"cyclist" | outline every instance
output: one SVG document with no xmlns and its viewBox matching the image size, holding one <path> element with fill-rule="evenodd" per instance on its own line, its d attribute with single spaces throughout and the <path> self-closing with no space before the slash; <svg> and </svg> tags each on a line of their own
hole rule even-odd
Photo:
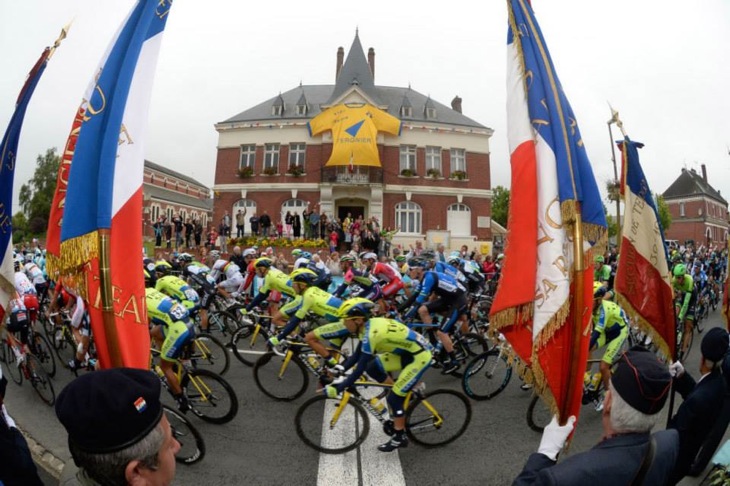
<svg viewBox="0 0 730 486">
<path fill-rule="evenodd" d="M 693 278 L 687 274 L 686 266 L 683 262 L 674 266 L 673 273 L 672 286 L 675 291 L 676 301 L 680 307 L 678 314 L 679 321 L 684 325 L 683 339 L 680 348 L 682 356 L 686 353 L 693 327 L 695 316 L 695 311 L 696 295 Z"/>
<path fill-rule="evenodd" d="M 365 271 L 355 268 L 356 259 L 350 255 L 343 255 L 340 259 L 340 266 L 344 274 L 343 282 L 335 291 L 333 295 L 339 298 L 343 297 L 347 291 L 348 297 L 362 297 L 374 302 L 382 298 L 382 292 L 379 284 L 372 276 L 368 276 Z"/>
<path fill-rule="evenodd" d="M 269 342 L 272 346 L 276 346 L 291 333 L 306 316 L 309 311 L 331 322 L 339 321 L 338 310 L 342 304 L 342 300 L 319 288 L 314 285 L 318 277 L 316 273 L 306 268 L 301 268 L 293 271 L 290 275 L 292 287 L 299 297 L 281 308 L 280 311 L 290 317 L 285 327 L 278 335 L 270 337 Z"/>
<path fill-rule="evenodd" d="M 176 375 L 174 366 L 186 344 L 194 338 L 194 330 L 193 323 L 186 308 L 181 304 L 164 294 L 152 288 L 146 288 L 145 293 L 148 318 L 150 322 L 150 334 L 156 343 L 160 351 L 160 366 L 164 373 L 165 377 L 180 410 L 186 412 L 189 406 Z"/>
<path fill-rule="evenodd" d="M 23 301 L 25 307 L 29 313 L 30 321 L 33 322 L 37 319 L 37 315 L 39 308 L 39 303 L 36 288 L 25 273 L 23 268 L 22 257 L 18 256 L 14 263 L 14 267 L 15 273 L 14 277 L 15 289 Z"/>
<path fill-rule="evenodd" d="M 198 312 L 200 316 L 200 325 L 202 332 L 207 332 L 208 328 L 208 319 L 207 310 L 202 307 L 202 302 L 200 296 L 197 291 L 184 280 L 176 276 L 169 274 L 171 268 L 169 264 L 159 264 L 155 267 L 156 281 L 153 287 L 158 291 L 178 301 L 193 315 Z"/>
<path fill-rule="evenodd" d="M 355 366 L 354 371 L 341 383 L 324 387 L 323 393 L 329 397 L 333 398 L 352 385 L 365 372 L 379 382 L 386 381 L 389 373 L 401 370 L 386 400 L 393 418 L 395 433 L 391 439 L 377 448 L 383 452 L 389 452 L 408 445 L 408 439 L 405 433 L 405 418 L 404 403 L 406 395 L 418 382 L 431 363 L 432 357 L 430 344 L 422 336 L 395 320 L 384 318 L 373 318 L 372 314 L 375 304 L 357 299 L 352 299 L 345 302 L 340 309 L 338 314 L 348 332 L 361 339 L 357 349 L 342 365 L 336 366 L 343 371 Z"/>
<path fill-rule="evenodd" d="M 86 358 L 87 351 L 89 347 L 91 330 L 89 317 L 85 300 L 79 295 L 77 295 L 65 285 L 59 295 L 66 300 L 64 308 L 67 312 L 73 310 L 70 324 L 72 332 L 77 343 L 79 343 L 76 354 L 73 359 L 69 361 L 68 366 L 71 370 L 79 369 Z"/>
<path fill-rule="evenodd" d="M 472 260 L 467 260 L 462 258 L 457 254 L 453 254 L 448 257 L 447 262 L 449 265 L 458 270 L 461 274 L 465 276 L 467 289 L 471 293 L 476 293 L 485 284 L 485 279 L 480 270 L 480 266 Z"/>
<path fill-rule="evenodd" d="M 624 311 L 618 304 L 604 299 L 607 289 L 603 283 L 594 281 L 592 317 L 593 329 L 590 340 L 589 348 L 591 352 L 606 345 L 599 367 L 605 391 L 608 390 L 611 373 L 611 367 L 621 351 L 628 337 L 629 327 L 628 317 Z M 601 411 L 603 407 L 602 398 L 596 406 L 596 411 Z"/>
<path fill-rule="evenodd" d="M 8 313 L 7 326 L 8 336 L 10 340 L 12 348 L 16 358 L 17 366 L 21 366 L 24 357 L 20 350 L 21 344 L 24 348 L 29 342 L 29 333 L 31 321 L 28 311 L 24 303 L 23 298 L 18 292 L 15 292 L 13 298 L 11 298 L 7 305 Z M 20 346 L 15 335 L 18 332 L 20 336 Z"/>
<path fill-rule="evenodd" d="M 291 284 L 290 276 L 279 270 L 273 267 L 273 260 L 266 257 L 262 257 L 255 260 L 253 264 L 258 276 L 263 279 L 263 283 L 254 299 L 245 308 L 241 309 L 241 314 L 246 314 L 266 300 L 270 295 L 274 291 L 292 298 L 292 302 L 296 301 L 297 294 Z M 276 311 L 272 318 L 272 324 L 277 327 L 282 327 L 296 310 L 295 306 L 290 306 L 285 305 Z"/>
<path fill-rule="evenodd" d="M 48 288 L 48 283 L 41 268 L 33 261 L 33 255 L 29 252 L 25 257 L 25 263 L 23 267 L 24 272 L 35 287 L 39 302 L 43 302 L 43 301 L 47 294 Z"/>
<path fill-rule="evenodd" d="M 434 271 L 426 271 L 427 261 L 419 256 L 409 260 L 410 276 L 414 281 L 420 282 L 419 292 L 415 300 L 415 304 L 405 316 L 408 320 L 418 314 L 424 323 L 432 324 L 431 312 L 440 313 L 447 317 L 445 322 L 437 332 L 439 343 L 436 350 L 436 354 L 443 348 L 449 356 L 449 361 L 444 366 L 441 374 L 450 374 L 457 370 L 460 366 L 454 351 L 453 343 L 450 337 L 449 333 L 458 319 L 466 310 L 466 288 L 452 276 Z"/>
<path fill-rule="evenodd" d="M 236 293 L 244 282 L 244 279 L 238 266 L 231 262 L 221 259 L 215 260 L 215 262 L 209 275 L 215 282 L 221 277 L 225 275 L 226 279 L 217 284 L 217 292 L 227 299 L 233 298 L 232 294 Z"/>
<path fill-rule="evenodd" d="M 603 255 L 596 255 L 594 258 L 594 280 L 601 283 L 605 285 L 607 290 L 605 298 L 610 299 L 613 297 L 613 293 L 608 286 L 611 279 L 612 270 L 610 265 L 605 264 L 605 259 Z"/>
<path fill-rule="evenodd" d="M 313 285 L 327 292 L 332 282 L 331 272 L 323 262 L 319 259 L 315 260 L 312 254 L 308 252 L 301 252 L 299 257 L 294 264 L 294 269 L 299 269 L 306 268 L 314 272 L 317 276 Z"/>
<path fill-rule="evenodd" d="M 365 268 L 366 274 L 374 277 L 380 284 L 382 291 L 382 297 L 379 301 L 382 313 L 386 311 L 385 303 L 385 299 L 393 299 L 397 293 L 405 287 L 398 271 L 389 264 L 377 261 L 377 255 L 371 252 L 367 252 L 360 258 Z"/>
</svg>

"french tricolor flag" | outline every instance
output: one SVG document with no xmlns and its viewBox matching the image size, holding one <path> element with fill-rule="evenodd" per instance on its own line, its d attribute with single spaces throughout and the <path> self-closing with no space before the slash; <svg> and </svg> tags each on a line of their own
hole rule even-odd
<svg viewBox="0 0 730 486">
<path fill-rule="evenodd" d="M 84 114 L 70 167 L 61 233 L 60 264 L 62 274 L 84 265 L 82 274 L 77 273 L 76 285 L 85 289 L 100 364 L 104 368 L 111 367 L 113 363 L 146 369 L 149 365 L 149 339 L 142 268 L 137 262 L 142 250 L 142 189 L 144 162 L 144 144 L 152 83 L 163 33 L 172 3 L 168 0 L 141 0 L 136 3 L 116 34 L 101 61 L 83 98 L 81 110 Z"/>
<path fill-rule="evenodd" d="M 524 377 L 535 382 L 537 390 L 555 411 L 568 411 L 572 415 L 579 415 L 582 372 L 576 377 L 576 367 L 585 366 L 589 333 L 584 333 L 581 346 L 574 346 L 575 326 L 585 329 L 589 325 L 592 296 L 592 270 L 589 265 L 578 275 L 574 270 L 573 234 L 577 224 L 581 224 L 583 258 L 592 260 L 590 253 L 594 241 L 605 241 L 605 217 L 598 188 L 587 157 L 575 116 L 563 91 L 532 8 L 527 0 L 511 0 L 508 5 L 509 14 L 507 85 L 508 138 L 511 157 L 511 187 L 507 244 L 501 280 L 491 310 L 491 324 L 507 338 L 523 365 L 529 369 Z M 582 292 L 583 304 L 578 319 L 574 319 L 572 302 L 577 292 Z M 580 275 L 584 284 L 578 289 L 573 279 Z"/>
<path fill-rule="evenodd" d="M 628 314 L 635 318 L 641 328 L 652 336 L 654 342 L 662 351 L 666 357 L 674 357 L 676 344 L 675 325 L 671 279 L 663 233 L 654 199 L 647 180 L 640 164 L 638 150 L 644 145 L 626 138 L 618 143 L 622 153 L 622 168 L 621 191 L 625 205 L 620 258 L 618 264 L 614 287 L 621 305 Z"/>
</svg>

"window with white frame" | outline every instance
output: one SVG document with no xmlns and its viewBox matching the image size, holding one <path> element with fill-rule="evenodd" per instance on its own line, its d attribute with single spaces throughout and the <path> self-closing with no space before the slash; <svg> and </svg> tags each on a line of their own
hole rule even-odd
<svg viewBox="0 0 730 486">
<path fill-rule="evenodd" d="M 306 104 L 296 105 L 296 112 L 297 116 L 302 116 L 306 115 L 307 111 L 307 106 Z"/>
<path fill-rule="evenodd" d="M 401 116 L 404 117 L 412 117 L 412 107 L 407 106 L 403 106 L 402 108 L 401 106 Z"/>
<path fill-rule="evenodd" d="M 421 207 L 416 203 L 408 201 L 404 201 L 395 205 L 395 217 L 396 227 L 401 233 L 408 234 L 421 234 L 422 228 L 422 214 Z"/>
<path fill-rule="evenodd" d="M 307 208 L 308 204 L 306 201 L 299 199 L 291 199 L 284 202 L 281 207 L 280 215 L 282 223 L 284 223 L 287 212 L 291 212 L 291 215 L 298 214 L 301 216 L 302 212 Z"/>
<path fill-rule="evenodd" d="M 400 173 L 403 175 L 416 175 L 417 171 L 416 162 L 416 146 L 412 145 L 400 145 Z"/>
<path fill-rule="evenodd" d="M 238 212 L 238 210 L 245 210 L 246 215 L 244 219 L 244 226 L 248 226 L 248 221 L 250 217 L 257 213 L 257 205 L 255 201 L 250 199 L 239 199 L 233 204 L 231 212 L 235 222 L 235 216 Z"/>
<path fill-rule="evenodd" d="M 160 216 L 160 206 L 156 204 L 152 204 L 151 207 L 151 220 L 153 221 L 157 221 L 157 220 Z"/>
<path fill-rule="evenodd" d="M 679 209 L 680 217 L 684 217 L 685 215 L 685 204 L 684 202 L 680 202 L 679 205 Z"/>
<path fill-rule="evenodd" d="M 241 146 L 239 169 L 249 168 L 253 170 L 255 165 L 256 152 L 256 148 L 255 144 L 249 144 Z"/>
<path fill-rule="evenodd" d="M 451 204 L 447 209 L 447 229 L 451 232 L 452 236 L 471 236 L 471 210 L 466 204 Z"/>
<path fill-rule="evenodd" d="M 171 207 L 167 207 L 166 210 L 166 216 L 168 220 L 172 220 L 174 213 L 174 209 Z"/>
<path fill-rule="evenodd" d="M 279 168 L 280 144 L 276 143 L 272 143 L 268 144 L 265 144 L 264 161 L 264 170 L 274 171 L 274 173 L 278 172 Z"/>
<path fill-rule="evenodd" d="M 207 227 L 208 223 L 208 217 L 207 213 L 203 213 L 201 219 L 201 224 L 204 228 Z"/>
<path fill-rule="evenodd" d="M 433 175 L 440 176 L 442 173 L 442 168 L 441 147 L 427 146 L 425 152 L 425 166 L 427 175 Z"/>
<path fill-rule="evenodd" d="M 179 212 L 181 220 L 184 222 L 186 221 L 188 216 L 187 215 L 187 211 L 183 209 L 182 208 Z"/>
<path fill-rule="evenodd" d="M 304 170 L 306 147 L 306 143 L 290 143 L 289 158 L 289 167 L 297 166 Z"/>
<path fill-rule="evenodd" d="M 276 106 L 272 106 L 272 116 L 282 116 L 283 112 L 283 106 L 281 105 L 274 105 Z"/>
<path fill-rule="evenodd" d="M 426 108 L 425 113 L 427 119 L 435 119 L 436 117 L 436 109 L 431 107 L 427 107 L 429 108 Z"/>
<path fill-rule="evenodd" d="M 450 149 L 450 166 L 451 174 L 457 173 L 461 173 L 466 174 L 466 166 L 465 149 L 455 148 Z"/>
</svg>

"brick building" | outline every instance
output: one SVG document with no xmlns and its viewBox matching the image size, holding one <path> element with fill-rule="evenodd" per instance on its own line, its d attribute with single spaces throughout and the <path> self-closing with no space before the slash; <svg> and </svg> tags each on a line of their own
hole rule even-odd
<svg viewBox="0 0 730 486">
<path fill-rule="evenodd" d="M 155 163 L 145 160 L 144 166 L 143 195 L 144 200 L 143 207 L 143 234 L 146 239 L 154 239 L 154 231 L 152 226 L 158 217 L 167 217 L 170 221 L 174 214 L 180 213 L 184 219 L 200 220 L 204 228 L 211 222 L 212 210 L 212 200 L 210 196 L 210 189 L 194 179 Z"/>
<path fill-rule="evenodd" d="M 698 174 L 694 169 L 683 169 L 680 175 L 663 194 L 664 199 L 668 206 L 672 217 L 672 223 L 669 229 L 665 234 L 665 239 L 678 240 L 681 245 L 691 240 L 698 246 L 703 245 L 718 244 L 724 248 L 728 235 L 728 202 L 708 183 L 706 166 L 702 164 L 702 175 Z"/>
<path fill-rule="evenodd" d="M 342 46 L 336 54 L 336 77 L 334 85 L 299 85 L 215 125 L 219 135 L 215 179 L 214 217 L 217 222 L 227 210 L 232 215 L 245 206 L 247 217 L 267 211 L 274 223 L 288 211 L 301 213 L 308 206 L 333 217 L 343 219 L 347 214 L 377 217 L 383 228 L 399 228 L 394 243 L 408 244 L 419 238 L 430 244 L 443 242 L 454 248 L 464 244 L 489 248 L 492 241 L 489 139 L 494 131 L 462 114 L 461 99 L 457 96 L 448 107 L 408 87 L 375 86 L 375 52 L 370 48 L 366 58 L 357 33 L 345 61 Z M 334 129 L 310 135 L 311 120 L 330 109 L 354 110 L 363 107 L 370 110 L 367 115 L 374 121 L 384 112 L 401 124 L 398 135 L 379 130 L 376 135 L 377 152 L 373 157 L 357 160 L 352 151 L 342 158 L 342 144 L 359 142 L 363 136 L 360 122 L 350 126 L 338 136 Z"/>
</svg>

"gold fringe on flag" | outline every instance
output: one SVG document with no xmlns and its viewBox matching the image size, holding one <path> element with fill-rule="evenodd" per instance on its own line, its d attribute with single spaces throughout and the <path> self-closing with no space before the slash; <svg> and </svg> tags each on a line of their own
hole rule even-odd
<svg viewBox="0 0 730 486">
<path fill-rule="evenodd" d="M 674 354 L 667 343 L 650 323 L 641 316 L 624 296 L 618 293 L 616 295 L 617 302 L 630 316 L 636 320 L 640 329 L 648 334 L 651 338 L 653 343 L 657 346 L 667 362 L 671 362 L 672 358 Z"/>
<path fill-rule="evenodd" d="M 60 258 L 59 256 L 58 269 L 61 274 L 81 266 L 93 259 L 99 257 L 99 238 L 98 231 L 94 231 L 84 235 L 70 239 L 61 243 Z"/>
<path fill-rule="evenodd" d="M 534 302 L 530 302 L 518 306 L 505 309 L 490 316 L 490 327 L 497 330 L 510 325 L 519 325 L 533 318 Z"/>
<path fill-rule="evenodd" d="M 547 344 L 554 336 L 557 331 L 565 324 L 570 311 L 572 300 L 572 296 L 565 301 L 550 319 L 539 333 L 535 342 L 537 346 L 533 346 L 533 352 L 540 349 L 544 348 Z"/>
</svg>

